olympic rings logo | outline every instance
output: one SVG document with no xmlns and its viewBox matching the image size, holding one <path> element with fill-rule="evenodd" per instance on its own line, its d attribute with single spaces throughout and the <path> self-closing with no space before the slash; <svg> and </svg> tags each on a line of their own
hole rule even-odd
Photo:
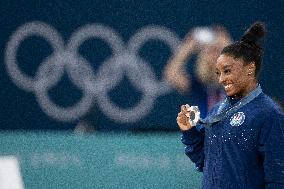
<svg viewBox="0 0 284 189">
<path fill-rule="evenodd" d="M 30 22 L 19 27 L 11 36 L 7 44 L 5 54 L 5 61 L 7 72 L 14 83 L 20 88 L 28 92 L 34 93 L 37 101 L 44 112 L 51 117 L 57 120 L 64 122 L 73 121 L 81 117 L 91 109 L 95 100 L 99 107 L 105 115 L 117 122 L 122 123 L 132 123 L 137 121 L 149 113 L 153 106 L 157 97 L 164 95 L 170 92 L 171 88 L 165 79 L 157 80 L 153 70 L 137 53 L 140 47 L 146 42 L 150 40 L 157 39 L 168 45 L 172 53 L 175 53 L 180 43 L 179 38 L 172 32 L 166 28 L 155 26 L 150 26 L 143 28 L 130 38 L 126 45 L 115 31 L 108 27 L 100 24 L 92 24 L 83 26 L 73 33 L 70 39 L 66 45 L 58 32 L 51 26 L 41 22 Z M 53 49 L 53 54 L 46 58 L 40 65 L 36 72 L 35 77 L 31 77 L 21 71 L 17 63 L 17 51 L 22 41 L 31 36 L 39 36 L 48 41 Z M 71 80 L 83 93 L 82 98 L 74 105 L 67 107 L 61 107 L 53 102 L 48 95 L 48 90 L 55 86 L 60 80 L 65 71 Z M 109 45 L 112 50 L 112 55 L 102 64 L 95 75 L 90 64 L 87 60 L 78 53 L 78 49 L 82 43 L 91 38 L 99 38 L 105 41 Z M 119 107 L 109 99 L 108 92 L 118 85 L 125 74 L 132 84 L 143 93 L 142 98 L 135 107 L 125 108 Z"/>
</svg>

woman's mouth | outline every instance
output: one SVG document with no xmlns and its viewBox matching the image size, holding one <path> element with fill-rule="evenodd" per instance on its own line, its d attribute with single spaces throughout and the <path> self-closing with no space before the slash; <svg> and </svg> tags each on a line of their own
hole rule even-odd
<svg viewBox="0 0 284 189">
<path fill-rule="evenodd" d="M 226 91 L 230 89 L 233 85 L 231 84 L 226 84 L 228 85 L 224 85 L 224 87 Z"/>
</svg>

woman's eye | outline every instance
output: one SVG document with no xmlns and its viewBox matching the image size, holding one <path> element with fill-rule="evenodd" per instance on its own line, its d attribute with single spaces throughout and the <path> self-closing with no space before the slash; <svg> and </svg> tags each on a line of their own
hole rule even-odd
<svg viewBox="0 0 284 189">
<path fill-rule="evenodd" d="M 220 72 L 215 72 L 215 73 L 218 77 L 220 74 Z"/>
<path fill-rule="evenodd" d="M 228 70 L 224 70 L 224 73 L 227 74 L 231 73 L 231 70 L 227 69 Z"/>
</svg>

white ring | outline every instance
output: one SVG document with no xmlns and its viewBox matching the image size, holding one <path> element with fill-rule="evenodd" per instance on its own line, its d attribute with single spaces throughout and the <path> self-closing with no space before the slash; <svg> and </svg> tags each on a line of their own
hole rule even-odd
<svg viewBox="0 0 284 189">
<path fill-rule="evenodd" d="M 20 88 L 26 90 L 24 91 L 32 92 L 34 88 L 34 84 L 36 81 L 31 77 L 26 74 L 21 72 L 17 64 L 16 54 L 19 47 L 22 41 L 27 38 L 31 36 L 40 36 L 46 40 L 50 43 L 52 47 L 54 52 L 58 52 L 63 50 L 64 45 L 62 39 L 56 30 L 50 26 L 44 23 L 40 22 L 32 22 L 24 25 L 18 28 L 15 33 L 13 33 L 8 42 L 6 46 L 5 57 L 6 68 L 9 75 L 14 83 Z"/>
<path fill-rule="evenodd" d="M 120 123 L 132 123 L 140 119 L 146 115 L 151 110 L 153 106 L 157 96 L 155 84 L 152 79 L 150 82 L 148 78 L 153 78 L 154 74 L 150 67 L 141 59 L 137 57 L 133 57 L 133 55 L 127 55 L 128 59 L 125 59 L 125 55 L 117 57 L 116 61 L 112 62 L 112 63 L 120 66 L 118 70 L 120 70 L 119 74 L 123 74 L 125 72 L 129 79 L 132 84 L 136 87 L 143 93 L 142 97 L 135 107 L 125 108 L 121 108 L 119 107 L 109 99 L 108 91 L 112 88 L 103 88 L 96 94 L 97 100 L 98 105 L 105 114 L 110 118 Z M 115 76 L 115 78 L 120 78 L 121 81 L 123 75 Z M 114 82 L 119 83 L 119 79 Z M 103 66 L 102 69 L 106 69 Z M 132 71 L 130 74 L 130 69 Z M 143 73 L 145 75 L 140 75 Z"/>
<path fill-rule="evenodd" d="M 89 111 L 93 104 L 94 96 L 88 89 L 85 85 L 78 85 L 79 82 L 77 82 L 77 86 L 83 91 L 83 96 L 81 100 L 75 104 L 69 107 L 61 107 L 51 101 L 48 95 L 48 91 L 50 88 L 55 86 L 60 79 L 64 72 L 64 67 L 70 67 L 70 62 L 65 62 L 68 61 L 75 62 L 79 65 L 89 65 L 84 59 L 72 56 L 67 53 L 61 53 L 48 58 L 44 63 L 40 66 L 36 75 L 37 81 L 35 85 L 35 95 L 38 102 L 44 112 L 55 119 L 66 122 L 75 120 L 83 115 Z M 48 79 L 42 79 L 42 75 L 47 75 L 43 72 L 46 72 L 46 67 L 52 67 L 52 63 L 54 65 L 60 65 L 57 70 L 61 70 L 59 76 L 54 77 L 52 82 Z M 77 58 L 72 60 L 71 58 Z"/>
</svg>

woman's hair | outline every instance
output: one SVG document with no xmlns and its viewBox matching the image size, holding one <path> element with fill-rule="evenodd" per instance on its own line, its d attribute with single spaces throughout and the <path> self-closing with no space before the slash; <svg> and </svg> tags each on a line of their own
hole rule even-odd
<svg viewBox="0 0 284 189">
<path fill-rule="evenodd" d="M 241 40 L 234 43 L 225 47 L 222 51 L 221 54 L 225 54 L 233 57 L 237 59 L 241 58 L 244 60 L 245 64 L 248 64 L 253 62 L 255 63 L 256 71 L 255 71 L 257 76 L 260 71 L 263 53 L 263 49 L 259 43 L 257 42 L 262 38 L 263 38 L 266 32 L 264 23 L 260 22 L 255 22 L 244 34 L 241 39 Z"/>
</svg>

